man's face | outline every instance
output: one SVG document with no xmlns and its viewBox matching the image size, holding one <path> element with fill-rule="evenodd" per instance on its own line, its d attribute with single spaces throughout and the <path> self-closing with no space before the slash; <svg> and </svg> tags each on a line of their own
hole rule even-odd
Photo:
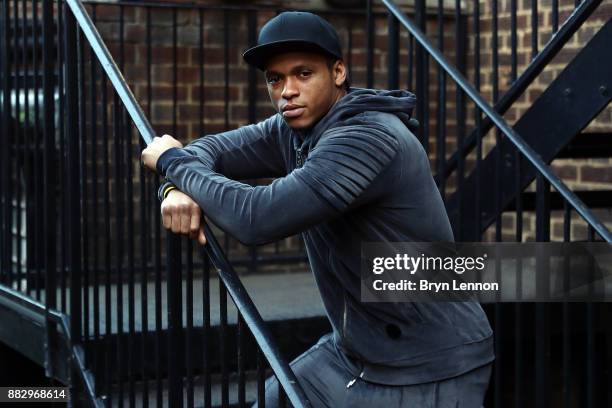
<svg viewBox="0 0 612 408">
<path fill-rule="evenodd" d="M 338 60 L 330 70 L 325 56 L 316 53 L 300 52 L 282 53 L 270 59 L 266 67 L 265 74 L 268 90 L 272 102 L 276 110 L 281 113 L 289 126 L 295 129 L 303 129 L 310 128 L 329 111 L 336 101 L 342 97 L 345 93 L 341 85 L 346 77 L 346 73 L 343 62 Z"/>
</svg>

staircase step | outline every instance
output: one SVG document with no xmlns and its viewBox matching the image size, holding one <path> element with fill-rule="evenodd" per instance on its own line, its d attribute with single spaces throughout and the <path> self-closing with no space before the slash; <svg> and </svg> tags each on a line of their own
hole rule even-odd
<svg viewBox="0 0 612 408">
<path fill-rule="evenodd" d="M 612 208 L 612 191 L 608 190 L 597 190 L 593 191 L 573 191 L 585 204 L 588 208 Z M 536 211 L 536 192 L 524 192 L 522 195 L 522 205 L 523 211 Z M 550 206 L 551 210 L 564 210 L 564 198 L 557 192 L 551 192 L 550 201 Z M 514 200 L 506 207 L 505 211 L 514 211 L 516 208 L 516 203 Z"/>
<path fill-rule="evenodd" d="M 242 282 L 265 321 L 281 321 L 325 316 L 325 311 L 313 277 L 311 272 L 295 273 L 253 274 L 240 277 Z M 210 291 L 210 325 L 214 327 L 220 324 L 219 281 L 212 271 L 209 283 Z M 202 278 L 195 278 L 193 284 L 194 301 L 193 306 L 193 327 L 202 327 L 203 321 Z M 147 329 L 150 332 L 155 330 L 155 283 L 150 280 L 146 287 L 147 295 L 146 309 L 148 318 Z M 134 327 L 136 332 L 142 331 L 142 298 L 141 285 L 136 283 L 134 294 Z M 123 322 L 122 331 L 125 335 L 129 330 L 129 283 L 122 283 Z M 110 301 L 112 322 L 110 335 L 117 333 L 117 300 L 118 285 L 113 283 L 110 287 Z M 106 289 L 104 284 L 98 287 L 100 318 L 100 330 L 103 334 L 105 329 Z M 228 324 L 235 324 L 237 314 L 234 304 L 228 296 L 227 306 Z M 166 281 L 162 281 L 160 290 L 163 295 L 162 299 L 161 310 L 166 310 L 166 298 L 167 288 Z M 167 329 L 167 315 L 162 313 L 162 329 Z M 186 326 L 187 310 L 183 300 L 183 325 Z M 89 323 L 94 321 L 94 312 L 92 304 L 89 309 Z M 89 300 L 93 303 L 95 288 L 89 287 Z M 186 280 L 182 281 L 183 299 L 186 295 L 187 287 Z M 94 335 L 94 326 L 90 323 L 89 328 L 90 337 Z"/>
<path fill-rule="evenodd" d="M 283 356 L 289 360 L 300 354 L 313 344 L 324 334 L 331 331 L 312 273 L 301 273 L 254 274 L 241 277 L 248 292 L 260 312 Z M 135 311 L 134 334 L 129 334 L 128 284 L 123 284 L 123 329 L 119 335 L 115 324 L 110 333 L 105 333 L 105 315 L 100 316 L 101 336 L 97 339 L 93 339 L 93 327 L 90 326 L 89 357 L 97 360 L 96 367 L 104 367 L 106 356 L 112 361 L 118 361 L 118 345 L 120 340 L 124 374 L 128 372 L 128 366 L 138 373 L 145 372 L 149 378 L 156 370 L 156 358 L 164 364 L 168 359 L 167 340 L 167 315 L 163 313 L 159 338 L 155 331 L 154 283 L 149 283 L 147 301 L 148 324 L 144 333 L 141 318 L 141 295 L 139 286 L 135 291 Z M 207 337 L 209 341 L 209 366 L 212 373 L 219 372 L 220 367 L 219 344 L 221 340 L 218 278 L 210 278 L 210 331 Z M 204 337 L 203 325 L 202 278 L 194 280 L 193 327 L 191 334 L 193 347 L 191 355 L 196 375 L 201 372 L 204 356 L 202 345 Z M 237 312 L 232 301 L 228 300 L 228 326 L 225 330 L 225 346 L 231 359 L 230 366 L 235 366 Z M 245 366 L 248 370 L 256 367 L 255 346 L 251 336 L 247 337 L 244 353 L 246 357 Z M 116 323 L 117 285 L 111 285 L 111 300 L 113 323 Z M 100 287 L 100 310 L 104 311 L 105 289 Z M 97 369 L 96 378 L 102 378 L 104 369 Z M 113 369 L 111 382 L 117 381 L 117 372 Z M 162 282 L 161 294 L 166 294 L 166 283 Z M 186 327 L 186 310 L 183 302 L 184 327 Z M 93 312 L 90 308 L 89 322 L 93 322 Z M 181 334 L 184 340 L 188 332 L 185 328 Z M 183 282 L 183 297 L 186 291 L 186 282 Z M 93 299 L 93 289 L 90 289 L 89 299 Z"/>
<path fill-rule="evenodd" d="M 154 382 L 149 382 L 147 386 L 148 406 L 156 406 L 169 407 L 174 404 L 168 404 L 168 385 L 165 379 L 162 382 L 162 403 L 157 405 L 157 390 Z M 245 374 L 245 400 L 246 406 L 250 406 L 257 400 L 257 379 L 255 371 L 247 371 Z M 211 378 L 211 408 L 222 408 L 222 387 L 221 376 L 214 374 Z M 238 376 L 233 372 L 229 377 L 229 408 L 239 407 L 238 394 Z M 196 377 L 193 385 L 194 389 L 193 396 L 194 407 L 199 408 L 205 406 L 204 399 L 203 381 L 202 378 Z M 137 406 L 142 406 L 145 400 L 144 387 L 142 382 L 136 382 L 134 385 L 134 399 Z M 129 383 L 123 383 L 122 400 L 124 406 L 130 406 Z M 111 401 L 114 406 L 118 406 L 119 398 L 119 390 L 116 385 L 112 390 L 112 396 Z M 183 406 L 188 407 L 187 390 L 187 384 L 185 380 L 183 387 Z M 271 373 L 267 373 L 267 377 Z"/>
<path fill-rule="evenodd" d="M 583 133 L 574 138 L 559 154 L 556 158 L 579 158 L 583 159 L 588 158 L 608 158 L 612 157 L 612 132 L 602 132 L 598 133 L 594 132 Z"/>
</svg>

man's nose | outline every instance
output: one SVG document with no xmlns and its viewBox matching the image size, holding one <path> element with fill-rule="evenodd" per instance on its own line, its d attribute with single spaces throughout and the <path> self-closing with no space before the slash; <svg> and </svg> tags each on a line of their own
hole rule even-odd
<svg viewBox="0 0 612 408">
<path fill-rule="evenodd" d="M 293 97 L 297 96 L 299 93 L 298 87 L 297 85 L 297 81 L 289 77 L 288 77 L 285 82 L 282 94 L 281 96 L 285 99 L 289 100 Z"/>
</svg>

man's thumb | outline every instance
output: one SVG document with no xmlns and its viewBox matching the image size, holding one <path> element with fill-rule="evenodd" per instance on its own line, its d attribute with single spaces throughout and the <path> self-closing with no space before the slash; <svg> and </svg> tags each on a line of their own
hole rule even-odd
<svg viewBox="0 0 612 408">
<path fill-rule="evenodd" d="M 207 242 L 204 232 L 204 228 L 203 225 L 201 225 L 199 230 L 198 237 L 198 243 L 202 245 L 205 245 Z"/>
</svg>

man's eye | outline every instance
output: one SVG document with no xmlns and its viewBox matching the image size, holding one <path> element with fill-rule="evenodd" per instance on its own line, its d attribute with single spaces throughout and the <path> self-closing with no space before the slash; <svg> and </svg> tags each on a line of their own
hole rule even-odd
<svg viewBox="0 0 612 408">
<path fill-rule="evenodd" d="M 302 71 L 300 74 L 301 77 L 306 78 L 304 77 L 308 77 L 313 73 L 310 71 Z"/>
<path fill-rule="evenodd" d="M 278 82 L 279 80 L 278 76 L 271 76 L 267 78 L 267 82 L 270 84 L 274 84 Z"/>
</svg>

